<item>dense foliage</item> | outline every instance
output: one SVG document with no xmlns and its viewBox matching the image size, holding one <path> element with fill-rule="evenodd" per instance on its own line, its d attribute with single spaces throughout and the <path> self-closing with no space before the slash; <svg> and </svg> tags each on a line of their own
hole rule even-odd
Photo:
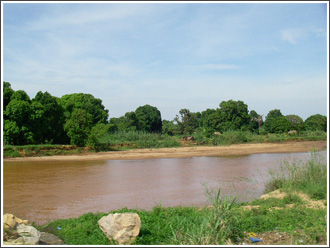
<svg viewBox="0 0 330 248">
<path fill-rule="evenodd" d="M 90 94 L 79 93 L 67 94 L 59 98 L 48 93 L 39 91 L 32 100 L 23 90 L 13 90 L 9 82 L 3 82 L 3 118 L 4 128 L 3 132 L 4 142 L 7 145 L 48 144 L 73 144 L 71 145 L 97 147 L 101 140 L 109 140 L 112 134 L 127 132 L 138 132 L 155 133 L 172 136 L 177 135 L 194 135 L 200 142 L 205 138 L 210 138 L 214 140 L 214 144 L 223 143 L 226 139 L 225 134 L 220 138 L 214 135 L 218 135 L 231 133 L 236 135 L 227 138 L 229 143 L 234 142 L 233 138 L 241 142 L 248 142 L 249 133 L 261 135 L 286 133 L 293 130 L 297 134 L 307 131 L 312 132 L 327 132 L 327 117 L 319 114 L 312 115 L 303 121 L 301 117 L 293 114 L 284 116 L 279 109 L 270 110 L 265 119 L 254 110 L 249 111 L 247 104 L 240 100 L 236 101 L 232 100 L 222 101 L 217 109 L 208 109 L 204 111 L 195 113 L 185 108 L 180 110 L 178 115 L 172 120 L 162 120 L 161 113 L 156 107 L 148 105 L 140 106 L 134 111 L 128 112 L 118 118 L 113 117 L 109 119 L 109 110 L 105 109 L 101 99 L 96 98 Z"/>
</svg>

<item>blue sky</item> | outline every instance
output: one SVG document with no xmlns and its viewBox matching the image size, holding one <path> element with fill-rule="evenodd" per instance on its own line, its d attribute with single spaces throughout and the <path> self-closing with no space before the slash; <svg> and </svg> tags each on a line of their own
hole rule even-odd
<svg viewBox="0 0 330 248">
<path fill-rule="evenodd" d="M 197 2 L 167 3 L 163 2 L 149 3 L 94 3 L 82 2 L 60 3 L 3 3 L 3 67 L 2 80 L 10 82 L 14 90 L 25 90 L 32 99 L 38 91 L 47 91 L 57 97 L 72 93 L 89 93 L 102 100 L 111 117 L 119 117 L 145 104 L 149 104 L 159 109 L 163 119 L 172 120 L 178 114 L 180 109 L 186 108 L 193 112 L 219 107 L 220 101 L 235 100 L 243 100 L 248 106 L 249 110 L 254 110 L 265 117 L 270 110 L 279 109 L 284 115 L 297 114 L 304 119 L 314 114 L 327 115 L 327 95 L 328 89 L 327 72 L 327 4 L 322 2 L 314 3 L 227 3 L 215 2 L 209 3 Z"/>
</svg>

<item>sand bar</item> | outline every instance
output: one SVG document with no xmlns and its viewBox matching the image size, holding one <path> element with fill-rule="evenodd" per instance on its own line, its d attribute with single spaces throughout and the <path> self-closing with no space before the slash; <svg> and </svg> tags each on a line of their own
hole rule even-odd
<svg viewBox="0 0 330 248">
<path fill-rule="evenodd" d="M 83 153 L 76 155 L 60 155 L 36 157 L 26 157 L 8 158 L 2 160 L 5 161 L 57 161 L 80 160 L 124 160 L 147 159 L 176 158 L 211 156 L 233 156 L 253 154 L 264 153 L 286 153 L 307 152 L 315 150 L 318 151 L 327 149 L 327 141 L 302 141 L 298 142 L 269 143 L 247 144 L 237 144 L 226 146 L 199 146 L 183 147 L 171 148 L 149 149 L 140 149 L 121 151 L 115 151 L 92 153 Z"/>
</svg>

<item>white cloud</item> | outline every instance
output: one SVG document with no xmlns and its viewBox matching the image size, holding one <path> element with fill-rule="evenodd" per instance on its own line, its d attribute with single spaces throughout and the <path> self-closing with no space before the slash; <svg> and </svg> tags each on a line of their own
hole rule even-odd
<svg viewBox="0 0 330 248">
<path fill-rule="evenodd" d="M 286 29 L 281 31 L 281 36 L 282 40 L 287 41 L 292 44 L 296 44 L 297 40 L 297 38 L 301 35 L 301 31 L 298 29 Z"/>
<path fill-rule="evenodd" d="M 302 39 L 310 36 L 325 37 L 326 37 L 326 32 L 323 28 L 319 28 L 314 26 L 310 27 L 302 28 L 290 28 L 281 30 L 281 39 L 288 42 L 292 44 L 297 44 L 298 41 Z"/>
</svg>

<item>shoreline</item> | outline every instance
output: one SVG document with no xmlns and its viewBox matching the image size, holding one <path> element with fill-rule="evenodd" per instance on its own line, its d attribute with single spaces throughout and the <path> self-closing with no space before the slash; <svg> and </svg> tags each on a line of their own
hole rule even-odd
<svg viewBox="0 0 330 248">
<path fill-rule="evenodd" d="M 292 153 L 307 152 L 315 150 L 318 151 L 327 149 L 327 140 L 321 141 L 308 141 L 273 143 L 259 143 L 237 144 L 226 146 L 197 146 L 185 147 L 163 148 L 153 148 L 117 151 L 112 151 L 92 153 L 84 153 L 77 155 L 59 155 L 35 157 L 25 157 L 7 158 L 3 159 L 3 162 L 12 161 L 64 161 L 109 160 L 127 160 L 150 159 L 186 158 L 193 157 L 220 156 L 236 156 L 265 153 Z"/>
</svg>

